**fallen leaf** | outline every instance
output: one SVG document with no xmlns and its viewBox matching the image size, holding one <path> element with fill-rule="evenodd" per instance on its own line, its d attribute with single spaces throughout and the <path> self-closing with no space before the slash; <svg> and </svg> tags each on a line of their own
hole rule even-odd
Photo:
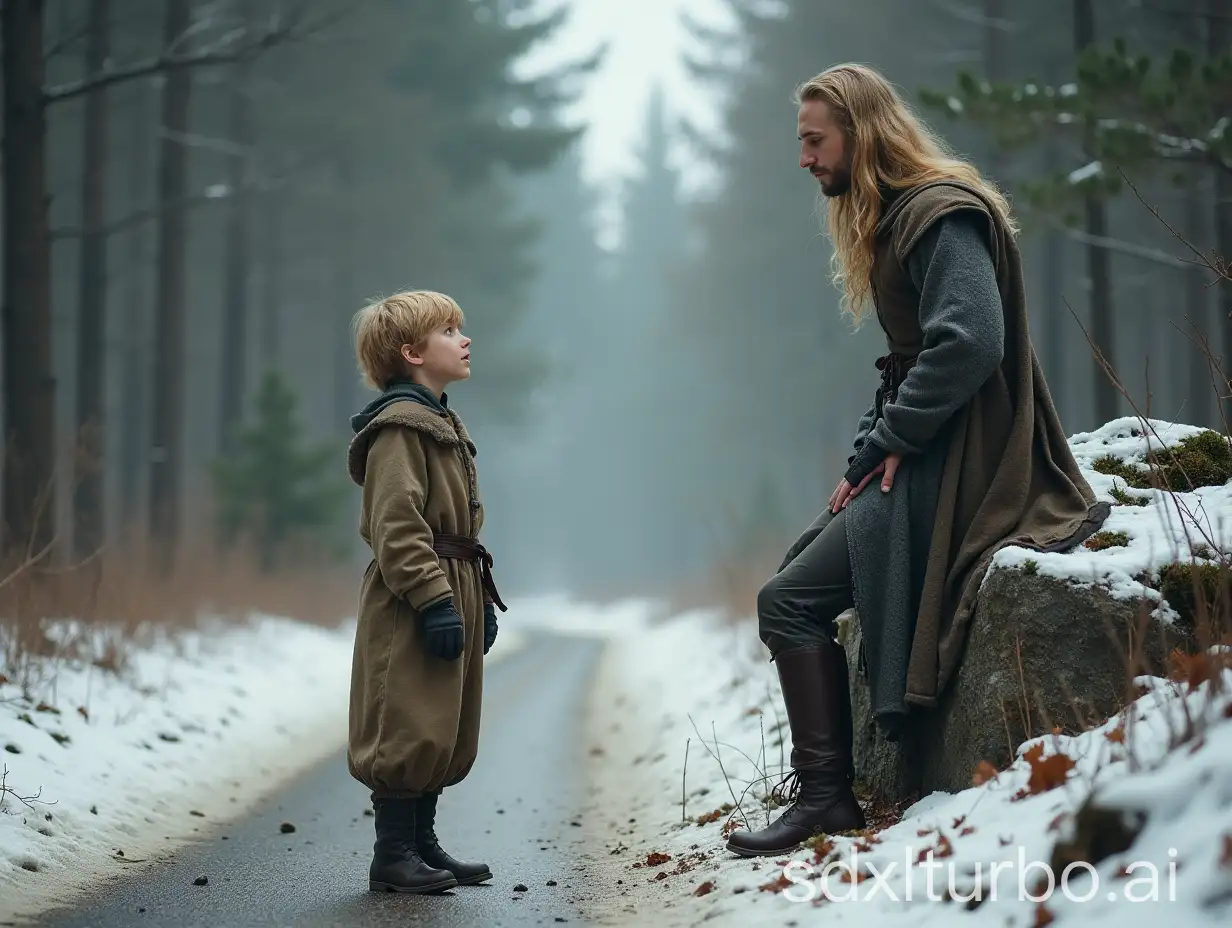
<svg viewBox="0 0 1232 928">
<path fill-rule="evenodd" d="M 966 816 L 962 815 L 954 819 L 952 827 L 956 829 L 960 827 L 964 823 Z"/>
<path fill-rule="evenodd" d="M 1188 654 L 1180 649 L 1174 649 L 1168 657 L 1169 678 L 1176 682 L 1185 682 L 1189 689 L 1193 690 L 1211 678 L 1213 671 L 1213 667 L 1207 652 L 1198 652 L 1194 654 Z"/>
<path fill-rule="evenodd" d="M 85 721 L 89 722 L 89 712 L 85 707 L 79 706 L 76 711 Z"/>
<path fill-rule="evenodd" d="M 980 786 L 989 781 L 996 778 L 998 774 L 996 767 L 986 760 L 980 762 L 977 766 L 972 777 L 972 785 L 976 786 Z"/>
<path fill-rule="evenodd" d="M 671 856 L 660 852 L 651 852 L 643 863 L 643 866 L 651 867 L 658 866 L 671 860 Z"/>
<path fill-rule="evenodd" d="M 1223 835 L 1223 847 L 1220 862 L 1221 867 L 1228 869 L 1232 869 L 1232 833 Z"/>
<path fill-rule="evenodd" d="M 1025 789 L 1025 795 L 1035 795 L 1063 785 L 1076 764 L 1070 757 L 1060 752 L 1054 753 L 1046 758 L 1042 757 L 1044 747 L 1042 743 L 1037 743 L 1027 750 L 1024 756 L 1030 767 L 1030 776 Z"/>
<path fill-rule="evenodd" d="M 962 831 L 958 834 L 961 836 L 966 836 L 971 834 L 975 832 L 976 830 L 975 826 L 969 825 L 962 829 Z"/>
<path fill-rule="evenodd" d="M 1105 738 L 1110 742 L 1118 744 L 1123 744 L 1125 740 L 1125 733 L 1124 720 L 1122 719 L 1115 728 L 1105 733 Z"/>
<path fill-rule="evenodd" d="M 765 892 L 780 892 L 795 884 L 784 875 L 782 874 L 775 879 L 761 885 L 758 890 Z"/>
<path fill-rule="evenodd" d="M 1035 908 L 1035 914 L 1033 924 L 1035 928 L 1043 928 L 1053 922 L 1055 918 L 1042 902 Z"/>
<path fill-rule="evenodd" d="M 724 815 L 720 809 L 716 809 L 698 816 L 696 820 L 699 826 L 716 822 Z"/>
</svg>

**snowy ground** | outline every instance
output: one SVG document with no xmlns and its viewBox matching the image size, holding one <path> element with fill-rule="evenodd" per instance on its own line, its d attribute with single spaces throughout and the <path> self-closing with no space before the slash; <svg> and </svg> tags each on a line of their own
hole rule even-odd
<svg viewBox="0 0 1232 928">
<path fill-rule="evenodd" d="M 0 682 L 0 769 L 4 776 L 0 834 L 0 918 L 36 912 L 110 876 L 181 847 L 209 825 L 238 816 L 290 778 L 344 745 L 354 623 L 331 631 L 283 619 L 260 618 L 247 627 L 226 627 L 182 636 L 134 653 L 120 677 L 64 660 L 25 696 L 15 682 Z M 510 620 L 487 657 L 490 663 L 517 649 L 523 640 Z"/>
<path fill-rule="evenodd" d="M 587 822 L 613 880 L 620 880 L 626 909 L 608 923 L 678 925 L 798 925 L 812 918 L 847 924 L 1029 926 L 1063 920 L 1070 924 L 1134 926 L 1228 924 L 1232 900 L 1232 670 L 1217 672 L 1221 693 L 1195 664 L 1194 685 L 1143 677 L 1145 695 L 1105 725 L 1075 738 L 1049 736 L 1023 744 L 1014 766 L 957 795 L 934 793 L 877 829 L 776 860 L 742 860 L 724 851 L 724 830 L 738 823 L 762 828 L 773 816 L 759 801 L 785 772 L 790 743 L 776 675 L 757 637 L 753 619 L 735 624 L 698 612 L 665 623 L 635 622 L 606 651 L 593 694 L 590 757 L 594 787 Z M 1232 486 L 1182 494 L 1129 491 L 1151 499 L 1147 506 L 1116 505 L 1104 530 L 1127 533 L 1129 545 L 1053 556 L 1008 549 L 996 561 L 1003 570 L 1034 560 L 1039 571 L 1080 583 L 1100 583 L 1120 596 L 1152 595 L 1133 576 L 1189 556 L 1204 539 L 1223 542 L 1232 510 Z M 1092 794 L 1110 808 L 1146 812 L 1147 823 L 1129 849 L 1089 867 L 1049 870 L 1054 847 L 1072 828 L 1075 813 Z M 1107 500 L 1118 481 L 1089 469 L 1105 453 L 1131 460 L 1147 448 L 1138 419 L 1124 419 L 1070 440 L 1097 496 Z M 1154 423 L 1168 445 L 1198 430 Z M 1052 871 L 1054 888 L 1036 882 Z"/>
<path fill-rule="evenodd" d="M 1025 743 L 1013 768 L 956 795 L 932 794 L 905 812 L 902 821 L 864 840 L 837 837 L 821 856 L 809 849 L 786 858 L 748 861 L 725 852 L 723 832 L 733 806 L 741 804 L 752 827 L 763 827 L 771 817 L 756 800 L 781 778 L 790 744 L 773 666 L 757 653 L 755 629 L 695 614 L 618 639 L 609 647 L 594 694 L 591 761 L 595 787 L 587 820 L 613 880 L 623 879 L 625 910 L 613 923 L 675 925 L 792 925 L 813 918 L 852 925 L 1046 925 L 1049 916 L 1081 925 L 1158 926 L 1162 916 L 1179 926 L 1227 924 L 1232 905 L 1232 671 L 1223 671 L 1224 693 L 1212 696 L 1208 682 L 1187 693 L 1185 685 L 1146 677 L 1151 690 L 1121 717 L 1078 737 L 1049 737 Z M 1131 848 L 1087 872 L 1079 867 L 1049 894 L 1036 884 L 1077 809 L 1094 789 L 1110 806 L 1149 811 L 1149 822 Z M 1186 713 L 1206 729 L 1170 752 L 1167 747 L 1184 733 Z M 965 903 L 978 890 L 983 903 Z M 865 876 L 849 883 L 852 868 Z"/>
</svg>

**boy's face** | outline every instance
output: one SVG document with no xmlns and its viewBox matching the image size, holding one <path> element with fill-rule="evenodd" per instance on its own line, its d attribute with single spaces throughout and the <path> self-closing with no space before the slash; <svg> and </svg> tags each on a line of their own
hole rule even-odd
<svg viewBox="0 0 1232 928">
<path fill-rule="evenodd" d="M 431 388 L 443 388 L 446 384 L 470 378 L 470 351 L 471 339 L 463 335 L 459 327 L 452 325 L 442 325 L 432 331 L 418 351 L 408 344 L 403 346 L 402 353 L 416 379 Z"/>
</svg>

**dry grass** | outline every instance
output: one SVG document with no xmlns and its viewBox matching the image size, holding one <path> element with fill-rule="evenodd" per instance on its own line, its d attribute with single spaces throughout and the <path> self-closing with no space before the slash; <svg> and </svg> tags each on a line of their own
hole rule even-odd
<svg viewBox="0 0 1232 928">
<path fill-rule="evenodd" d="M 767 580 L 775 574 L 786 550 L 795 539 L 794 537 L 782 539 L 781 550 L 763 550 L 720 558 L 708 570 L 683 580 L 667 592 L 666 598 L 673 612 L 695 609 L 713 609 L 730 621 L 742 621 L 756 614 L 757 593 Z"/>
<path fill-rule="evenodd" d="M 188 549 L 171 572 L 164 576 L 150 569 L 151 560 L 144 545 L 131 543 L 104 550 L 83 562 L 64 565 L 29 559 L 0 571 L 0 670 L 15 680 L 24 680 L 42 659 L 70 657 L 88 661 L 105 670 L 120 671 L 128 648 L 154 628 L 163 633 L 196 629 L 203 619 L 243 622 L 256 613 L 283 616 L 333 627 L 354 613 L 358 572 L 345 566 L 325 568 L 316 565 L 264 575 L 256 568 L 257 560 L 242 549 L 221 553 L 205 543 Z M 49 634 L 50 622 L 73 619 L 70 639 Z"/>
</svg>

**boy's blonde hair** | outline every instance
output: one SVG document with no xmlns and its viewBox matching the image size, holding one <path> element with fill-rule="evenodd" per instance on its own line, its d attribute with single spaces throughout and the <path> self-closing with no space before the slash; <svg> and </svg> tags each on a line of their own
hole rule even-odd
<svg viewBox="0 0 1232 928">
<path fill-rule="evenodd" d="M 356 314 L 353 321 L 354 340 L 357 360 L 366 384 L 377 390 L 384 390 L 392 382 L 407 376 L 406 362 L 400 353 L 404 345 L 420 348 L 434 328 L 444 325 L 461 326 L 464 322 L 463 312 L 455 300 L 445 294 L 433 291 L 417 290 L 400 292 L 371 303 Z"/>
</svg>

